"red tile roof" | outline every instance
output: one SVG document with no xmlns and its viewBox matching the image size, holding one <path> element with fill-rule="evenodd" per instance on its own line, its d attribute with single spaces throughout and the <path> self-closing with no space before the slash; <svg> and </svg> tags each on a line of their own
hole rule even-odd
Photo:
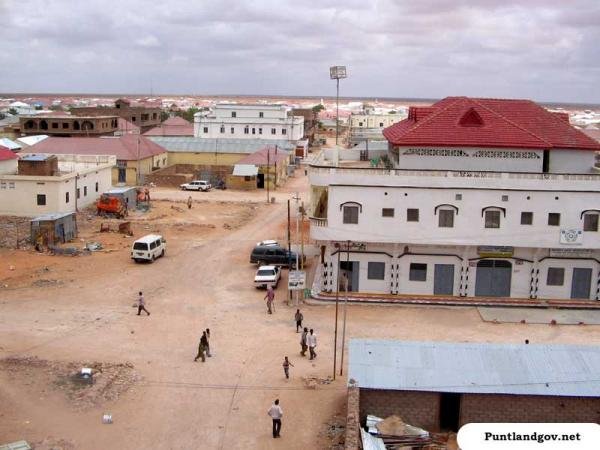
<svg viewBox="0 0 600 450">
<path fill-rule="evenodd" d="M 194 136 L 194 126 L 186 120 L 180 117 L 173 117 L 167 119 L 158 126 L 151 129 L 143 134 L 147 136 Z"/>
<path fill-rule="evenodd" d="M 18 159 L 18 155 L 17 155 L 12 151 L 6 147 L 0 146 L 0 161 L 5 161 L 14 159 Z"/>
<path fill-rule="evenodd" d="M 387 140 L 394 145 L 446 146 L 519 148 L 528 149 L 576 149 L 600 151 L 600 144 L 569 124 L 563 113 L 553 113 L 529 100 L 490 99 L 459 97 L 448 97 L 429 107 L 410 107 L 408 118 L 385 129 L 383 133 Z"/>
<path fill-rule="evenodd" d="M 277 150 L 275 146 L 267 146 L 249 155 L 248 155 L 237 162 L 236 164 L 245 164 L 261 166 L 274 165 L 276 162 L 279 163 L 287 159 L 289 154 L 290 153 L 279 148 Z"/>
<path fill-rule="evenodd" d="M 96 138 L 78 137 L 50 137 L 34 145 L 31 149 L 35 153 L 58 154 L 108 155 L 112 155 L 116 156 L 118 160 L 137 160 L 139 153 L 139 158 L 143 159 L 164 153 L 166 149 L 159 145 L 140 135 L 127 134 L 119 137 L 100 137 Z"/>
<path fill-rule="evenodd" d="M 118 129 L 121 133 L 136 134 L 140 134 L 140 127 L 125 119 L 119 116 L 118 121 Z"/>
</svg>

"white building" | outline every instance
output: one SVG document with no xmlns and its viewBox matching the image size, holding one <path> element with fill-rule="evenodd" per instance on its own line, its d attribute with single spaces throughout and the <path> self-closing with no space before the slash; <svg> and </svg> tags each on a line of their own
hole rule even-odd
<svg viewBox="0 0 600 450">
<path fill-rule="evenodd" d="M 322 257 L 318 275 L 321 291 L 336 291 L 338 257 L 342 274 L 349 277 L 349 290 L 363 293 L 565 299 L 570 298 L 598 300 L 600 281 L 600 176 L 595 173 L 595 154 L 600 145 L 569 125 L 564 116 L 551 113 L 530 101 L 447 98 L 428 108 L 411 108 L 407 119 L 385 130 L 393 169 L 314 166 L 310 168 L 311 192 L 311 237 L 320 244 Z"/>
<path fill-rule="evenodd" d="M 57 155 L 58 160 L 57 171 L 48 172 L 44 170 L 36 171 L 43 174 L 19 174 L 22 170 L 15 167 L 12 173 L 6 173 L 0 174 L 0 215 L 8 215 L 34 217 L 46 214 L 75 212 L 94 203 L 102 193 L 111 188 L 111 171 L 117 160 L 114 156 L 100 155 Z M 27 162 L 31 165 L 38 162 L 43 165 L 50 155 L 20 154 L 18 160 Z"/>
<path fill-rule="evenodd" d="M 197 112 L 194 117 L 194 136 L 202 138 L 259 139 L 283 139 L 294 141 L 304 138 L 304 117 L 291 115 L 291 109 L 283 105 L 262 105 L 218 104 L 210 111 Z"/>
</svg>

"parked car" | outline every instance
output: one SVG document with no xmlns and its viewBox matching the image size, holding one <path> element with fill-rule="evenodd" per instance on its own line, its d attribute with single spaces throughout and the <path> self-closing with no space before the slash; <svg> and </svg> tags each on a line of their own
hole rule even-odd
<svg viewBox="0 0 600 450">
<path fill-rule="evenodd" d="M 131 257 L 135 262 L 148 261 L 153 261 L 159 257 L 164 256 L 166 249 L 166 240 L 160 235 L 149 234 L 135 241 L 132 246 Z"/>
<path fill-rule="evenodd" d="M 179 186 L 183 190 L 193 190 L 206 192 L 210 190 L 212 186 L 208 181 L 200 180 L 195 180 L 188 183 L 186 183 Z"/>
<path fill-rule="evenodd" d="M 267 265 L 290 266 L 295 269 L 296 261 L 296 253 L 288 251 L 288 250 L 278 245 L 258 245 L 252 251 L 250 257 L 250 262 L 260 265 Z"/>
<path fill-rule="evenodd" d="M 266 288 L 270 285 L 276 288 L 279 282 L 281 275 L 281 271 L 279 267 L 272 265 L 266 266 L 260 266 L 256 272 L 254 280 L 254 284 L 256 288 Z"/>
</svg>

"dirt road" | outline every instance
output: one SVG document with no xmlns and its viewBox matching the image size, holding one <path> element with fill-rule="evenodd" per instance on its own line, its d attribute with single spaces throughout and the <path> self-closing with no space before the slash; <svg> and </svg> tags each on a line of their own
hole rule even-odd
<svg viewBox="0 0 600 450">
<path fill-rule="evenodd" d="M 81 406 L 56 385 L 52 371 L 42 364 L 16 363 L 9 370 L 0 368 L 0 443 L 23 439 L 34 442 L 58 442 L 66 449 L 249 449 L 312 449 L 329 448 L 324 435 L 327 421 L 345 408 L 345 377 L 308 389 L 301 377 L 327 378 L 332 372 L 334 306 L 302 306 L 307 326 L 314 328 L 319 338 L 318 357 L 313 363 L 299 355 L 299 337 L 292 322 L 295 308 L 285 305 L 284 282 L 276 291 L 276 312 L 268 316 L 262 292 L 251 286 L 255 267 L 248 263 L 250 249 L 259 239 L 281 238 L 286 211 L 285 199 L 295 191 L 306 192 L 306 177 L 292 178 L 273 205 L 262 200 L 263 192 L 249 195 L 212 192 L 191 210 L 167 217 L 156 217 L 146 225 L 167 235 L 168 255 L 152 264 L 137 265 L 129 261 L 127 245 L 116 245 L 113 252 L 60 260 L 18 252 L 1 252 L 0 257 L 3 267 L 28 260 L 28 271 L 35 272 L 50 264 L 48 277 L 62 282 L 31 285 L 14 275 L 15 285 L 0 291 L 0 358 L 37 358 L 57 364 L 69 362 L 131 363 L 139 380 L 117 398 Z M 561 326 L 483 323 L 475 309 L 355 307 L 349 308 L 347 336 L 421 340 L 516 342 L 529 338 L 531 342 L 600 343 L 598 326 Z M 272 440 L 267 410 L 274 398 L 279 398 L 284 412 L 282 439 Z M 211 328 L 211 357 L 205 362 L 193 362 L 202 329 Z M 133 306 L 137 291 L 143 289 L 151 317 L 137 316 Z M 188 196 L 176 191 L 158 190 L 154 198 L 182 201 Z M 290 381 L 285 379 L 281 363 L 287 354 L 293 364 Z M 104 412 L 112 413 L 114 423 L 106 426 L 100 421 Z M 219 210 L 211 228 L 196 225 L 210 220 Z"/>
</svg>

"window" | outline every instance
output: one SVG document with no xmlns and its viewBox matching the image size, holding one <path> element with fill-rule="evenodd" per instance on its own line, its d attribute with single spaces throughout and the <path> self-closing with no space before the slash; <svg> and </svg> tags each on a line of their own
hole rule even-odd
<svg viewBox="0 0 600 450">
<path fill-rule="evenodd" d="M 455 194 L 455 200 L 462 200 L 462 194 Z"/>
<path fill-rule="evenodd" d="M 80 197 L 80 188 L 77 188 L 76 192 L 76 196 L 78 200 Z"/>
<path fill-rule="evenodd" d="M 407 222 L 419 222 L 419 209 L 413 209 L 409 208 L 408 210 L 407 208 Z"/>
<path fill-rule="evenodd" d="M 427 264 L 417 263 L 410 263 L 409 278 L 410 281 L 426 281 Z"/>
<path fill-rule="evenodd" d="M 584 231 L 598 231 L 598 215 L 596 214 L 585 214 L 584 217 Z"/>
<path fill-rule="evenodd" d="M 485 211 L 485 228 L 500 228 L 500 211 Z"/>
<path fill-rule="evenodd" d="M 99 190 L 99 184 L 97 181 L 95 184 L 95 192 L 98 192 Z M 163 158 L 163 162 L 164 164 L 164 160 Z"/>
<path fill-rule="evenodd" d="M 234 118 L 238 117 L 237 116 L 237 113 L 234 111 L 231 112 L 231 117 Z"/>
<path fill-rule="evenodd" d="M 548 225 L 553 226 L 559 226 L 560 224 L 560 213 L 549 213 L 548 216 Z"/>
<path fill-rule="evenodd" d="M 252 177 L 250 176 L 244 176 L 244 181 L 251 181 L 252 179 Z"/>
<path fill-rule="evenodd" d="M 286 135 L 287 133 L 287 129 L 283 128 L 282 127 L 282 132 L 281 130 L 282 135 Z"/>
<path fill-rule="evenodd" d="M 223 134 L 225 133 L 225 128 L 226 127 L 222 126 L 220 128 L 220 133 Z"/>
<path fill-rule="evenodd" d="M 131 122 L 136 122 L 136 117 L 134 116 L 131 117 Z"/>
<path fill-rule="evenodd" d="M 546 284 L 549 286 L 564 286 L 564 268 L 550 267 L 549 266 L 547 274 L 547 280 Z"/>
<path fill-rule="evenodd" d="M 382 217 L 394 217 L 394 208 L 382 208 Z"/>
<path fill-rule="evenodd" d="M 249 134 L 249 128 L 250 127 L 246 126 L 244 128 L 244 134 Z"/>
<path fill-rule="evenodd" d="M 533 212 L 521 212 L 521 225 L 532 225 L 533 221 Z"/>
<path fill-rule="evenodd" d="M 64 123 L 63 121 L 62 126 L 63 129 L 68 129 L 69 125 L 68 123 Z"/>
<path fill-rule="evenodd" d="M 208 133 L 208 127 L 204 127 L 203 130 L 204 133 Z"/>
<path fill-rule="evenodd" d="M 65 197 L 65 202 L 68 203 L 69 203 L 70 199 L 70 193 L 68 192 L 66 192 Z"/>
<path fill-rule="evenodd" d="M 84 196 L 87 196 L 87 186 L 84 186 Z"/>
<path fill-rule="evenodd" d="M 507 202 L 509 200 L 509 196 L 507 195 L 502 195 L 501 199 L 503 202 Z"/>
<path fill-rule="evenodd" d="M 382 123 L 381 121 L 379 124 L 380 127 L 383 127 L 384 125 L 383 121 Z"/>
<path fill-rule="evenodd" d="M 256 133 L 256 128 L 253 127 L 252 130 L 252 134 L 255 135 Z"/>
<path fill-rule="evenodd" d="M 381 262 L 368 262 L 368 273 L 366 278 L 376 280 L 385 280 L 385 263 Z"/>
<path fill-rule="evenodd" d="M 358 224 L 358 219 L 359 207 L 357 206 L 344 206 L 343 209 L 343 223 L 346 224 Z"/>
<path fill-rule="evenodd" d="M 276 134 L 276 128 L 271 128 L 271 134 L 274 135 Z"/>
<path fill-rule="evenodd" d="M 454 223 L 454 211 L 452 210 L 448 210 L 440 209 L 439 212 L 439 217 L 438 226 L 441 227 L 453 227 Z"/>
<path fill-rule="evenodd" d="M 53 122 L 51 126 L 53 129 L 57 129 L 59 128 L 58 123 L 54 122 L 54 124 Z"/>
<path fill-rule="evenodd" d="M 259 118 L 264 118 L 264 112 L 259 112 Z"/>
<path fill-rule="evenodd" d="M 358 126 L 359 124 L 359 127 L 361 127 L 363 126 L 363 122 L 359 122 Z"/>
<path fill-rule="evenodd" d="M 262 134 L 263 129 L 261 128 L 259 128 L 258 131 L 261 136 Z"/>
<path fill-rule="evenodd" d="M 37 205 L 42 206 L 46 205 L 46 195 L 44 194 L 37 194 Z"/>
<path fill-rule="evenodd" d="M 232 134 L 236 133 L 235 132 L 235 128 L 233 127 L 231 127 L 230 132 Z"/>
</svg>

